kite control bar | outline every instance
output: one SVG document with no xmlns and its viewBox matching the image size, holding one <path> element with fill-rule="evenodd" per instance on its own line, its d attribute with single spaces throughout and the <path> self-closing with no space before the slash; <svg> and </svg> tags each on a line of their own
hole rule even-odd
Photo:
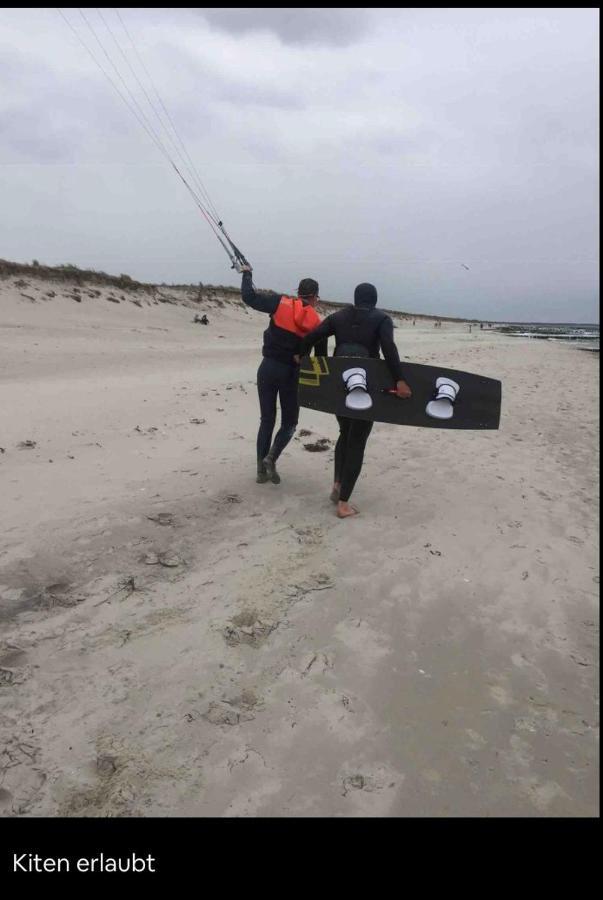
<svg viewBox="0 0 603 900">
<path fill-rule="evenodd" d="M 232 241 L 225 229 L 221 220 L 217 223 L 219 228 L 231 249 L 231 253 L 225 245 L 223 241 L 221 241 L 232 263 L 231 267 L 239 273 L 243 271 L 242 267 L 247 266 L 251 269 L 250 265 L 242 253 Z"/>
</svg>

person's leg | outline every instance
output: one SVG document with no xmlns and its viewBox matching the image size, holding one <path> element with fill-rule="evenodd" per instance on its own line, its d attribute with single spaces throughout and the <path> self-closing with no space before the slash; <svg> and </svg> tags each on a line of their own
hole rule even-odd
<svg viewBox="0 0 603 900">
<path fill-rule="evenodd" d="M 365 446 L 373 426 L 372 422 L 361 420 L 352 420 L 345 455 L 345 465 L 342 474 L 340 494 L 337 512 L 339 517 L 345 517 L 353 515 L 357 512 L 348 502 L 362 468 Z"/>
<path fill-rule="evenodd" d="M 278 383 L 278 388 L 281 410 L 281 424 L 272 444 L 263 460 L 267 472 L 273 483 L 280 483 L 280 477 L 277 472 L 275 464 L 281 454 L 294 435 L 299 415 L 299 407 L 297 394 L 298 386 L 298 371 L 296 367 L 282 365 Z"/>
<path fill-rule="evenodd" d="M 278 390 L 278 385 L 275 379 L 270 360 L 265 358 L 259 366 L 257 376 L 257 384 L 261 418 L 257 438 L 257 482 L 262 483 L 268 481 L 268 475 L 263 461 L 269 450 L 276 418 L 276 402 Z"/>
<path fill-rule="evenodd" d="M 344 469 L 345 461 L 345 455 L 349 433 L 350 426 L 353 420 L 343 417 L 337 416 L 340 432 L 335 448 L 334 471 L 334 482 L 330 497 L 331 501 L 335 503 L 339 501 L 342 473 Z"/>
</svg>

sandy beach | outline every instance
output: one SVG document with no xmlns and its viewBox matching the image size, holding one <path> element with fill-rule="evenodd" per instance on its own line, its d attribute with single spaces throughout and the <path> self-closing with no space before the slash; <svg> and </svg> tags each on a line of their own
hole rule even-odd
<svg viewBox="0 0 603 900">
<path fill-rule="evenodd" d="M 2 816 L 485 817 L 598 816 L 598 355 L 550 341 L 532 342 L 457 323 L 397 321 L 396 338 L 402 360 L 448 366 L 499 379 L 504 383 L 501 429 L 483 433 L 375 425 L 354 497 L 362 515 L 339 522 L 329 501 L 336 421 L 302 408 L 299 430 L 280 461 L 282 485 L 255 484 L 255 442 L 258 414 L 255 380 L 266 317 L 229 298 L 196 300 L 195 290 L 160 288 L 154 293 L 12 275 L 0 279 L 0 807 Z M 321 437 L 331 441 L 325 453 L 305 449 Z M 209 326 L 193 323 L 194 314 L 207 313 Z"/>
</svg>

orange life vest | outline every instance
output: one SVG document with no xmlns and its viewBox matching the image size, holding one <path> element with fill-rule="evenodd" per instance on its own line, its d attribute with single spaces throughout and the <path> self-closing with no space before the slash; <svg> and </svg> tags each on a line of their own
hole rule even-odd
<svg viewBox="0 0 603 900">
<path fill-rule="evenodd" d="M 298 337 L 302 337 L 317 327 L 321 322 L 321 318 L 312 306 L 306 305 L 298 298 L 283 296 L 276 311 L 272 316 L 272 322 L 278 327 L 293 333 Z"/>
</svg>

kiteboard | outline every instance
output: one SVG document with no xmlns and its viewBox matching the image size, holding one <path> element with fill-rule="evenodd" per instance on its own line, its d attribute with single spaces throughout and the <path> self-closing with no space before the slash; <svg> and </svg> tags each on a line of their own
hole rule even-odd
<svg viewBox="0 0 603 900">
<path fill-rule="evenodd" d="M 384 360 L 365 357 L 322 357 L 312 356 L 302 358 L 299 372 L 298 395 L 300 406 L 340 416 L 393 424 L 440 428 L 485 430 L 499 428 L 501 405 L 501 381 L 453 369 L 403 362 L 404 377 L 412 392 L 412 398 L 403 399 L 395 394 L 395 382 Z"/>
</svg>

